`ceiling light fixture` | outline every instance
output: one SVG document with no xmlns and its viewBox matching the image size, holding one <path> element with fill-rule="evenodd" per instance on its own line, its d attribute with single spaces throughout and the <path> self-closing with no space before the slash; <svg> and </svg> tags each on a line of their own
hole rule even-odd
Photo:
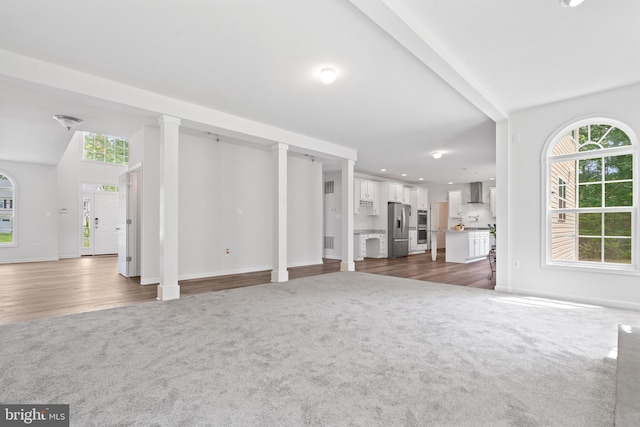
<svg viewBox="0 0 640 427">
<path fill-rule="evenodd" d="M 440 159 L 442 157 L 442 153 L 440 152 L 435 152 L 431 154 L 434 159 Z"/>
<path fill-rule="evenodd" d="M 423 178 L 419 178 L 419 181 L 423 181 L 425 179 Z"/>
<path fill-rule="evenodd" d="M 405 177 L 408 175 L 406 173 L 402 173 L 401 176 Z"/>
<path fill-rule="evenodd" d="M 386 170 L 387 169 L 383 168 L 379 170 L 382 172 L 386 172 Z"/>
<path fill-rule="evenodd" d="M 580 5 L 585 0 L 561 0 L 561 5 L 564 7 L 570 7 L 572 8 Z"/>
<path fill-rule="evenodd" d="M 83 123 L 83 120 L 71 116 L 65 115 L 55 115 L 52 117 L 56 120 L 64 127 L 69 131 L 71 129 L 76 127 Z"/>
<path fill-rule="evenodd" d="M 335 69 L 329 67 L 325 67 L 320 70 L 320 80 L 325 84 L 330 84 L 334 82 L 336 80 L 337 76 Z"/>
</svg>

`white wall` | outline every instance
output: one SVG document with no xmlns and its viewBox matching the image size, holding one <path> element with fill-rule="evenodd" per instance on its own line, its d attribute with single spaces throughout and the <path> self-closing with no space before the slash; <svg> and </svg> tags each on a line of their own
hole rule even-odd
<svg viewBox="0 0 640 427">
<path fill-rule="evenodd" d="M 533 294 L 640 309 L 640 278 L 635 276 L 543 268 L 543 231 L 541 157 L 544 145 L 560 128 L 580 119 L 592 117 L 604 117 L 618 120 L 630 126 L 636 136 L 640 136 L 640 85 L 627 87 L 514 113 L 510 120 L 511 134 L 520 136 L 520 142 L 510 142 L 509 147 L 497 146 L 509 158 L 509 187 L 506 195 L 498 186 L 498 198 L 508 198 L 508 249 L 498 248 L 498 259 L 501 250 L 508 250 L 511 261 L 508 267 L 509 283 L 496 289 Z M 519 269 L 513 266 L 517 260 L 520 264 Z"/>
<path fill-rule="evenodd" d="M 288 161 L 288 266 L 295 266 L 317 264 L 322 264 L 323 248 L 323 187 L 322 164 L 318 162 L 313 162 L 307 159 L 290 156 Z"/>
<path fill-rule="evenodd" d="M 259 150 L 198 137 L 180 134 L 180 170 L 179 185 L 180 197 L 179 272 L 180 278 L 194 278 L 248 271 L 266 270 L 272 267 L 272 224 L 273 174 L 271 151 Z"/>
<path fill-rule="evenodd" d="M 184 280 L 253 271 L 272 269 L 273 209 L 273 157 L 271 151 L 221 141 L 217 143 L 211 139 L 180 133 L 179 172 L 180 205 L 179 216 L 179 279 Z M 288 156 L 288 179 L 288 266 L 322 263 L 322 175 L 321 164 L 305 159 Z M 145 127 L 130 137 L 130 164 L 142 163 L 143 182 L 141 280 L 142 284 L 157 283 L 159 279 L 159 128 Z"/>
<path fill-rule="evenodd" d="M 60 214 L 56 215 L 58 219 L 58 254 L 59 258 L 79 257 L 81 240 L 81 220 L 82 210 L 80 194 L 81 182 L 100 184 L 118 185 L 118 177 L 127 171 L 127 166 L 95 162 L 82 160 L 83 150 L 83 132 L 75 132 L 57 167 L 58 193 L 58 210 L 66 208 L 66 214 Z"/>
<path fill-rule="evenodd" d="M 14 180 L 15 188 L 15 211 L 16 215 L 14 225 L 17 231 L 17 247 L 0 247 L 0 263 L 58 260 L 58 232 L 57 223 L 58 215 L 56 166 L 0 160 L 0 173 L 6 174 Z"/>
</svg>

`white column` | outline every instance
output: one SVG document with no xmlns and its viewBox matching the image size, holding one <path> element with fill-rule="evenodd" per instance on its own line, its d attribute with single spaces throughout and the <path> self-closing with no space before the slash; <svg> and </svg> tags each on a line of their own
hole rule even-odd
<svg viewBox="0 0 640 427">
<path fill-rule="evenodd" d="M 511 137 L 510 124 L 509 120 L 496 122 L 496 163 L 497 167 L 496 182 L 496 197 L 497 201 L 496 222 L 497 226 L 496 243 L 496 256 L 498 260 L 495 265 L 496 269 L 496 283 L 495 290 L 507 292 L 511 291 L 510 269 L 511 261 L 511 257 L 509 249 L 509 241 L 516 239 L 515 235 L 511 235 L 510 221 L 509 188 L 509 181 L 512 174 L 510 158 L 510 143 Z"/>
<path fill-rule="evenodd" d="M 355 271 L 354 254 L 353 248 L 354 242 L 353 232 L 354 198 L 354 160 L 343 159 L 342 162 L 342 260 L 340 268 L 341 271 Z"/>
<path fill-rule="evenodd" d="M 288 281 L 287 261 L 287 210 L 288 206 L 287 193 L 287 157 L 288 145 L 280 143 L 272 145 L 274 168 L 274 196 L 273 227 L 273 269 L 271 273 L 271 282 L 284 282 Z"/>
<path fill-rule="evenodd" d="M 178 284 L 178 230 L 179 226 L 178 217 L 178 186 L 179 164 L 178 160 L 179 148 L 179 133 L 180 119 L 168 116 L 163 116 L 159 118 L 160 130 L 160 210 L 159 214 L 160 222 L 159 232 L 160 236 L 159 254 L 160 258 L 160 283 L 157 289 L 157 300 L 164 300 L 178 299 L 180 295 L 180 288 Z"/>
</svg>

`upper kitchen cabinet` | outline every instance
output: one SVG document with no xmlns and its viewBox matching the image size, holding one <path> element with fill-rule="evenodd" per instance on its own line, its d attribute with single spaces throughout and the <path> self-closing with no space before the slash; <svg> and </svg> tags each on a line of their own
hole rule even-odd
<svg viewBox="0 0 640 427">
<path fill-rule="evenodd" d="M 459 214 L 462 210 L 461 211 L 462 199 L 462 190 L 452 190 L 448 192 L 448 213 L 450 218 L 459 218 Z"/>
<path fill-rule="evenodd" d="M 404 187 L 400 184 L 391 183 L 387 183 L 388 187 L 388 202 L 395 202 L 407 204 L 410 204 L 410 189 Z"/>
<path fill-rule="evenodd" d="M 428 201 L 428 189 L 418 187 L 410 190 L 415 194 L 411 199 L 413 203 L 415 200 L 415 205 L 416 209 L 422 210 L 426 210 L 429 208 Z"/>
<path fill-rule="evenodd" d="M 358 179 L 354 179 L 354 214 L 359 214 L 363 213 L 369 215 L 379 215 L 378 202 L 378 194 L 379 192 L 378 183 L 370 181 Z"/>
</svg>

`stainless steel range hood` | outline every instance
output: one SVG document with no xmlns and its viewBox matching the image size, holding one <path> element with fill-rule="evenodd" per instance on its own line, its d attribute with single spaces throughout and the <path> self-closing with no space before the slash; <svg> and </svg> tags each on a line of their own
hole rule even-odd
<svg viewBox="0 0 640 427">
<path fill-rule="evenodd" d="M 483 199 L 483 187 L 482 182 L 473 182 L 471 183 L 470 184 L 470 198 L 469 203 L 477 203 L 482 204 L 483 202 L 482 197 Z"/>
</svg>

